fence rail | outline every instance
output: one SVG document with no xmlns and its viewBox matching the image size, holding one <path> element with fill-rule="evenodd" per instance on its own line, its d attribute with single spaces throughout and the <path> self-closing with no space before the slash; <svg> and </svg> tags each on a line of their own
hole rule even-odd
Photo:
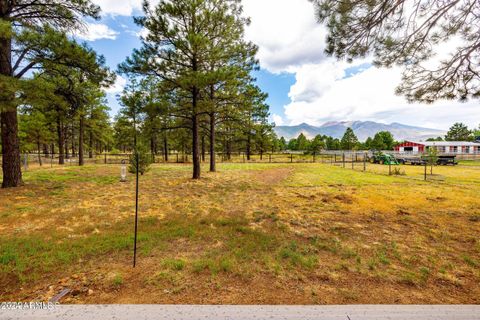
<svg viewBox="0 0 480 320">
<path fill-rule="evenodd" d="M 349 164 L 354 163 L 367 163 L 373 154 L 371 151 L 323 151 L 320 153 L 315 153 L 311 154 L 299 152 L 267 153 L 259 154 L 251 154 L 250 156 L 243 152 L 221 153 L 216 153 L 215 156 L 216 163 L 324 163 L 339 164 L 345 167 Z M 26 169 L 30 167 L 51 167 L 59 165 L 60 154 L 37 154 L 30 153 L 21 155 L 22 166 Z M 121 164 L 123 160 L 128 160 L 132 154 L 127 153 L 109 154 L 94 154 L 90 158 L 88 154 L 84 157 L 84 164 Z M 153 163 L 159 164 L 164 163 L 179 164 L 192 162 L 192 156 L 188 153 L 182 153 L 172 152 L 166 157 L 162 154 L 150 154 Z M 457 160 L 480 160 L 480 153 L 458 154 L 445 153 L 438 155 L 453 155 L 457 157 Z M 73 156 L 64 157 L 64 165 L 69 166 L 78 165 L 79 161 L 78 156 Z M 421 157 L 422 154 L 403 153 L 388 151 L 384 151 L 397 157 Z M 210 156 L 208 153 L 201 157 L 202 162 L 210 162 Z M 0 163 L 2 162 L 2 158 L 0 154 Z"/>
</svg>

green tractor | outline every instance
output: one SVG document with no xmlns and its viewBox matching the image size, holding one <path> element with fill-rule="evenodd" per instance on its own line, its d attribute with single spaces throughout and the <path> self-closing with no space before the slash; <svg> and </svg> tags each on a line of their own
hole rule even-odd
<svg viewBox="0 0 480 320">
<path fill-rule="evenodd" d="M 395 157 L 393 155 L 384 153 L 382 152 L 376 152 L 370 160 L 370 162 L 375 164 L 392 165 L 399 165 L 399 163 Z"/>
</svg>

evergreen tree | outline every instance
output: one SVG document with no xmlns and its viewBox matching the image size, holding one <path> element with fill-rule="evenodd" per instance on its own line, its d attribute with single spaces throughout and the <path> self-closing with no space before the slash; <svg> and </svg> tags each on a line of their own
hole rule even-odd
<svg viewBox="0 0 480 320">
<path fill-rule="evenodd" d="M 438 142 L 443 141 L 445 140 L 441 137 L 436 137 L 438 138 L 430 138 L 425 141 L 432 142 Z"/>
<path fill-rule="evenodd" d="M 256 136 L 261 133 L 267 131 L 271 131 L 272 125 L 268 122 L 269 112 L 269 107 L 265 102 L 268 96 L 260 90 L 260 88 L 253 84 L 249 84 L 243 88 L 242 87 L 241 100 L 242 108 L 236 110 L 239 118 L 239 130 L 243 132 L 242 140 L 245 144 L 245 149 L 247 160 L 250 160 L 256 144 Z"/>
<path fill-rule="evenodd" d="M 353 130 L 349 127 L 350 128 L 347 128 L 345 133 L 341 140 L 341 146 L 343 150 L 352 150 L 357 146 L 358 140 L 358 139 Z"/>
<path fill-rule="evenodd" d="M 480 126 L 479 124 L 478 128 L 473 131 L 474 138 L 476 141 L 480 141 Z"/>
<path fill-rule="evenodd" d="M 395 142 L 393 136 L 390 132 L 386 131 L 382 131 L 377 133 L 376 133 L 373 139 L 369 144 L 372 149 L 379 150 L 393 150 Z"/>
<path fill-rule="evenodd" d="M 21 149 L 24 152 L 37 151 L 38 159 L 40 166 L 42 165 L 42 159 L 41 155 L 42 151 L 42 146 L 51 142 L 52 134 L 48 126 L 49 125 L 47 117 L 42 113 L 32 108 L 25 107 L 20 113 L 19 122 Z"/>
<path fill-rule="evenodd" d="M 326 141 L 327 149 L 330 150 L 340 150 L 341 148 L 341 144 L 340 140 L 332 137 L 327 137 Z"/>
<path fill-rule="evenodd" d="M 87 116 L 96 108 L 104 103 L 105 94 L 101 89 L 113 84 L 115 77 L 105 65 L 105 61 L 103 57 L 96 54 L 96 52 L 83 45 L 79 45 L 74 42 L 70 42 L 70 48 L 74 48 L 77 62 L 76 66 L 66 66 L 49 63 L 42 64 L 43 71 L 35 76 L 35 81 L 49 83 L 53 90 L 53 94 L 62 98 L 64 103 L 51 104 L 55 109 L 57 118 L 58 134 L 58 141 L 60 152 L 59 163 L 63 164 L 63 153 L 65 133 L 65 124 L 62 122 L 68 117 L 77 118 L 78 124 L 78 138 L 79 164 L 81 167 L 84 163 L 84 151 L 86 120 Z M 75 145 L 74 138 L 74 129 L 72 126 L 72 145 Z"/>
<path fill-rule="evenodd" d="M 301 133 L 297 138 L 296 140 L 297 146 L 296 145 L 297 150 L 302 151 L 307 151 L 309 148 L 309 141 L 303 133 Z"/>
<path fill-rule="evenodd" d="M 387 146 L 380 135 L 376 134 L 373 139 L 370 145 L 372 149 L 377 150 L 387 150 Z"/>
<path fill-rule="evenodd" d="M 468 128 L 467 126 L 462 123 L 455 123 L 449 130 L 445 138 L 446 141 L 468 141 L 472 140 L 472 133 Z"/>
<path fill-rule="evenodd" d="M 310 143 L 309 147 L 309 151 L 312 153 L 318 153 L 325 149 L 326 147 L 326 143 L 325 145 L 324 139 L 321 135 L 317 135 Z"/>
<path fill-rule="evenodd" d="M 297 139 L 293 138 L 294 139 L 290 139 L 288 143 L 288 150 L 293 151 L 297 151 L 298 149 L 298 143 Z"/>
<path fill-rule="evenodd" d="M 373 145 L 372 147 L 373 139 L 370 137 L 368 137 L 365 142 L 365 145 L 366 149 L 374 149 Z"/>
<path fill-rule="evenodd" d="M 279 140 L 279 150 L 281 151 L 285 151 L 287 148 L 287 143 L 284 137 L 282 136 Z"/>
</svg>

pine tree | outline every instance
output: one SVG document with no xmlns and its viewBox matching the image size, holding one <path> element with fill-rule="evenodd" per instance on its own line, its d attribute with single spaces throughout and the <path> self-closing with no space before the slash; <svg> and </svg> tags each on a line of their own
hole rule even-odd
<svg viewBox="0 0 480 320">
<path fill-rule="evenodd" d="M 341 146 L 343 150 L 353 150 L 356 146 L 358 143 L 358 139 L 355 134 L 353 130 L 349 127 L 350 128 L 347 128 L 345 133 L 342 139 L 341 140 Z"/>
<path fill-rule="evenodd" d="M 317 135 L 311 142 L 309 147 L 309 151 L 312 153 L 318 153 L 325 149 L 326 147 L 326 145 L 322 136 L 321 135 Z"/>
<path fill-rule="evenodd" d="M 297 138 L 297 150 L 301 151 L 305 151 L 309 149 L 309 142 L 305 135 L 302 132 Z"/>
<path fill-rule="evenodd" d="M 284 137 L 282 136 L 279 140 L 279 150 L 281 151 L 285 151 L 287 148 L 287 143 Z"/>
<path fill-rule="evenodd" d="M 448 141 L 468 141 L 472 140 L 472 133 L 468 128 L 467 126 L 462 123 L 455 123 L 449 130 L 445 138 L 447 142 Z"/>
<path fill-rule="evenodd" d="M 43 145 L 51 142 L 52 134 L 48 127 L 49 123 L 47 117 L 43 113 L 36 109 L 25 106 L 21 112 L 19 118 L 19 125 L 21 149 L 22 152 L 27 152 L 36 151 L 37 153 L 40 166 L 42 166 L 42 158 L 41 154 Z"/>
<path fill-rule="evenodd" d="M 66 66 L 55 63 L 50 63 L 46 62 L 42 64 L 42 71 L 34 78 L 36 82 L 43 82 L 50 83 L 54 95 L 61 97 L 64 103 L 56 103 L 51 105 L 54 106 L 57 118 L 57 122 L 58 142 L 60 151 L 59 164 L 63 164 L 63 149 L 68 150 L 64 143 L 65 135 L 65 125 L 64 120 L 69 117 L 74 118 L 78 118 L 78 142 L 79 166 L 84 165 L 84 151 L 86 120 L 91 111 L 104 103 L 105 93 L 101 90 L 114 82 L 115 76 L 105 65 L 105 61 L 103 57 L 96 54 L 96 52 L 83 45 L 78 45 L 75 41 L 70 41 L 69 49 L 74 55 L 76 60 L 75 65 Z M 74 135 L 74 126 L 72 126 L 72 146 L 75 146 Z"/>
</svg>

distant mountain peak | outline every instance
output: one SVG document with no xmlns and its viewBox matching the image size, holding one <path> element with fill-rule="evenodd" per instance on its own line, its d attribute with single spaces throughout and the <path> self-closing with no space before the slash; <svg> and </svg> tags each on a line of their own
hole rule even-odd
<svg viewBox="0 0 480 320">
<path fill-rule="evenodd" d="M 364 141 L 369 137 L 373 137 L 377 132 L 384 131 L 389 131 L 393 134 L 395 139 L 399 141 L 404 140 L 423 140 L 445 135 L 446 131 L 434 129 L 411 126 L 398 123 L 387 124 L 379 123 L 372 121 L 329 121 L 318 127 L 310 125 L 306 123 L 302 123 L 296 126 L 279 126 L 274 129 L 279 137 L 283 137 L 288 140 L 297 137 L 302 133 L 310 139 L 318 135 L 324 135 L 336 138 L 341 138 L 348 127 L 352 128 L 359 139 L 359 140 Z"/>
<path fill-rule="evenodd" d="M 332 121 L 324 123 L 321 127 L 327 127 L 341 124 L 342 122 L 335 121 Z"/>
</svg>

